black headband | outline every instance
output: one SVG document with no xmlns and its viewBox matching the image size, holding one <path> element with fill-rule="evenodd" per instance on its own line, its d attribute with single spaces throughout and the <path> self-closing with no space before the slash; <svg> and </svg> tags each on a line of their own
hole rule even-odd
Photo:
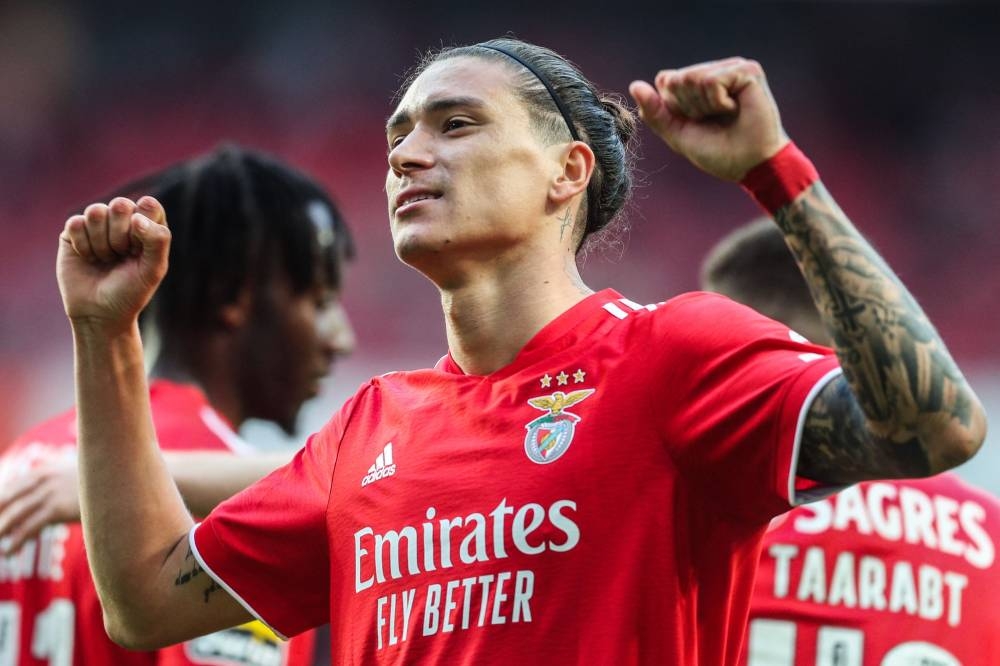
<svg viewBox="0 0 1000 666">
<path fill-rule="evenodd" d="M 563 118 L 574 141 L 581 141 L 568 110 L 547 79 L 534 67 L 511 51 L 502 47 L 481 43 L 476 46 L 497 51 L 505 55 L 519 63 L 533 74 L 543 85 L 547 90 Z"/>
</svg>

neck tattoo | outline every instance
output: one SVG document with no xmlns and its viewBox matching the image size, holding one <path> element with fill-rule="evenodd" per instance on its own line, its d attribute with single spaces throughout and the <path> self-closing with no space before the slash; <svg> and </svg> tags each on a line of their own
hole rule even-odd
<svg viewBox="0 0 1000 666">
<path fill-rule="evenodd" d="M 567 208 L 563 216 L 559 218 L 561 223 L 560 228 L 560 242 L 563 238 L 565 230 L 571 226 L 572 218 L 572 210 L 569 208 Z"/>
</svg>

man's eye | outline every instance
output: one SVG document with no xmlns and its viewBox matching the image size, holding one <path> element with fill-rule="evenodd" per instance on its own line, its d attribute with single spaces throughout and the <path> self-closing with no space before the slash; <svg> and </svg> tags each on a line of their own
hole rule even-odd
<svg viewBox="0 0 1000 666">
<path fill-rule="evenodd" d="M 405 137 L 407 135 L 399 135 L 389 139 L 388 148 L 390 151 L 399 145 Z"/>
<path fill-rule="evenodd" d="M 471 124 L 468 120 L 460 118 L 451 118 L 446 121 L 444 125 L 444 131 L 446 132 L 462 128 L 470 125 Z"/>
</svg>

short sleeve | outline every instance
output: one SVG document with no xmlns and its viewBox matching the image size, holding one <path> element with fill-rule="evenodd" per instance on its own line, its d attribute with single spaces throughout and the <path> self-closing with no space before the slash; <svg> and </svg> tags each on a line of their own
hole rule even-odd
<svg viewBox="0 0 1000 666">
<path fill-rule="evenodd" d="M 676 408 L 663 410 L 666 438 L 671 454 L 685 478 L 731 513 L 767 518 L 787 510 L 795 502 L 796 466 L 802 430 L 809 405 L 825 384 L 840 374 L 839 362 L 831 349 L 810 343 L 789 328 L 723 296 L 697 292 L 670 300 L 659 326 L 665 374 L 660 400 L 675 401 Z"/>
<path fill-rule="evenodd" d="M 317 433 L 312 436 L 291 462 L 220 505 L 201 523 L 193 528 L 190 535 L 192 550 L 203 568 L 251 613 L 285 638 L 329 621 L 329 553 L 326 518 L 332 480 L 339 444 L 356 400 L 356 395 Z"/>
</svg>

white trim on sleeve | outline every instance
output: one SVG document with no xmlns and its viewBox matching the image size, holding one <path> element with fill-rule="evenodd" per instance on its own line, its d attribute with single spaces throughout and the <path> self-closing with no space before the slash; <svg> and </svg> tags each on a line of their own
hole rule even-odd
<svg viewBox="0 0 1000 666">
<path fill-rule="evenodd" d="M 254 452 L 254 448 L 234 431 L 229 426 L 214 409 L 206 405 L 201 408 L 199 415 L 204 425 L 214 434 L 234 453 L 240 455 L 248 455 Z"/>
<path fill-rule="evenodd" d="M 788 497 L 790 505 L 794 507 L 809 502 L 818 500 L 842 490 L 845 486 L 822 486 L 799 493 L 796 492 L 795 485 L 798 458 L 807 415 L 814 400 L 830 381 L 842 374 L 842 368 L 838 367 L 831 370 L 821 377 L 812 387 L 804 400 L 800 410 L 796 427 L 790 466 L 788 473 Z"/>
<path fill-rule="evenodd" d="M 195 538 L 195 532 L 202 523 L 198 522 L 192 527 L 189 533 L 189 545 L 198 563 L 206 573 L 237 601 L 245 609 L 258 620 L 268 627 L 272 631 L 283 641 L 287 641 L 289 639 L 271 625 L 247 602 L 231 587 L 219 576 L 215 573 L 202 557 L 198 549 Z"/>
</svg>

